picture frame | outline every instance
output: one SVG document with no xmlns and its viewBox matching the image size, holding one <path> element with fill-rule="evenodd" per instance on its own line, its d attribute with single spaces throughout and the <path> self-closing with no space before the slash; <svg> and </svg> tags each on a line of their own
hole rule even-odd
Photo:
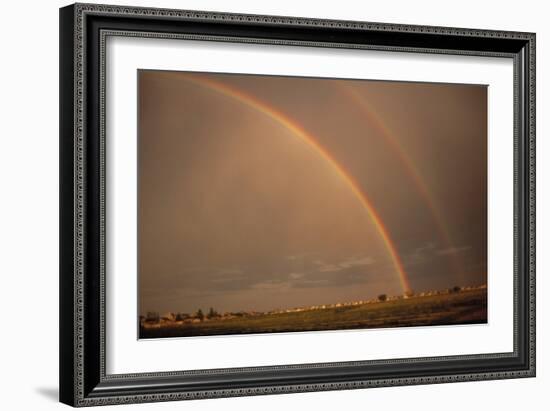
<svg viewBox="0 0 550 411">
<path fill-rule="evenodd" d="M 535 34 L 531 33 L 329 20 L 86 4 L 75 4 L 60 9 L 60 401 L 73 406 L 85 406 L 316 391 L 528 377 L 535 377 Z M 106 142 L 106 126 L 109 122 L 105 99 L 111 85 L 106 64 L 106 42 L 111 37 L 187 40 L 239 44 L 272 45 L 291 48 L 306 47 L 333 50 L 368 50 L 376 52 L 422 54 L 430 56 L 467 56 L 509 60 L 513 66 L 513 143 L 513 173 L 497 177 L 513 184 L 513 214 L 508 221 L 513 234 L 513 274 L 512 297 L 513 349 L 509 351 L 396 358 L 356 358 L 351 361 L 302 362 L 240 367 L 214 367 L 119 373 L 109 373 L 107 368 L 108 346 L 107 261 L 111 258 L 106 241 L 110 218 L 106 211 L 106 198 L 110 195 L 106 170 L 110 154 Z"/>
</svg>

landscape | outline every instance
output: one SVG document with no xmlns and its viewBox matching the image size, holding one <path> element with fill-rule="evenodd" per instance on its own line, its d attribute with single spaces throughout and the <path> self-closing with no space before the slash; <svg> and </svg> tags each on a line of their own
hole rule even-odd
<svg viewBox="0 0 550 411">
<path fill-rule="evenodd" d="M 373 300 L 295 308 L 265 312 L 233 312 L 219 313 L 212 308 L 205 312 L 200 309 L 195 314 L 179 313 L 167 313 L 162 316 L 153 312 L 140 318 L 140 338 L 179 337 L 242 334 L 356 329 L 443 325 L 452 323 L 469 324 L 485 323 L 487 316 L 487 297 L 486 286 L 475 287 L 455 288 L 447 290 L 422 293 L 418 295 L 388 297 L 384 294 Z"/>
<path fill-rule="evenodd" d="M 138 70 L 138 190 L 137 229 L 138 305 L 136 314 L 138 335 L 141 339 L 340 330 L 487 324 L 487 200 L 487 87 L 483 85 L 265 75 L 152 70 Z"/>
</svg>

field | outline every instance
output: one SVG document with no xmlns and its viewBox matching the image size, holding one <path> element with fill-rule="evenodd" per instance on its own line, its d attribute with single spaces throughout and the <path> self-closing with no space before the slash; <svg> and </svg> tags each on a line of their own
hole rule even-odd
<svg viewBox="0 0 550 411">
<path fill-rule="evenodd" d="M 140 329 L 140 338 L 151 338 L 196 336 L 286 332 L 377 328 L 487 323 L 487 288 L 476 289 L 425 296 L 418 296 L 357 304 L 344 304 L 321 309 L 305 309 L 301 311 L 274 313 L 258 313 L 232 318 L 216 318 L 205 321 L 189 323 L 168 322 L 153 324 L 141 324 Z"/>
</svg>

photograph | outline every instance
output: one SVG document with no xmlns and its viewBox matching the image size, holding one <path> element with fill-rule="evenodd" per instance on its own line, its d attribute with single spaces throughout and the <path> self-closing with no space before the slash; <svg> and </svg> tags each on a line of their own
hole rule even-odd
<svg viewBox="0 0 550 411">
<path fill-rule="evenodd" d="M 139 69 L 137 75 L 138 106 L 137 183 L 138 335 L 140 339 L 427 326 L 487 324 L 488 192 L 488 89 L 486 84 L 464 84 Z"/>
<path fill-rule="evenodd" d="M 13 129 L 27 137 L 7 139 L 28 151 L 28 135 L 42 145 L 48 122 L 60 132 L 57 144 L 37 151 L 48 165 L 58 165 L 57 181 L 42 182 L 47 167 L 32 172 L 8 146 L 11 179 L 24 164 L 30 184 L 19 184 L 29 201 L 15 194 L 15 207 L 25 210 L 24 217 L 4 213 L 21 235 L 41 245 L 35 258 L 12 256 L 24 280 L 30 271 L 39 273 L 38 299 L 58 295 L 58 328 L 38 322 L 22 334 L 29 342 L 55 331 L 40 349 L 24 350 L 59 364 L 52 372 L 59 402 L 75 407 L 148 404 L 158 410 L 170 401 L 226 399 L 242 409 L 239 397 L 249 397 L 251 408 L 285 408 L 281 401 L 314 401 L 316 408 L 334 409 L 347 401 L 391 409 L 416 404 L 433 409 L 443 403 L 462 410 L 467 404 L 459 399 L 488 398 L 482 405 L 492 407 L 495 398 L 516 409 L 547 383 L 537 375 L 536 278 L 536 177 L 536 136 L 536 60 L 545 56 L 535 38 L 548 30 L 540 12 L 529 19 L 533 7 L 475 7 L 443 12 L 435 4 L 397 7 L 380 4 L 311 8 L 309 4 L 239 6 L 208 0 L 203 10 L 159 4 L 59 4 L 58 30 L 45 42 L 58 50 L 35 46 L 34 61 L 44 53 L 58 58 L 47 77 L 32 64 L 11 66 L 47 87 L 58 88 L 59 104 L 55 115 L 51 89 L 35 121 L 14 119 Z M 21 229 L 21 222 L 38 217 L 36 188 L 56 195 L 54 227 L 41 239 Z M 33 320 L 37 305 L 12 301 L 5 311 Z M 58 281 L 43 280 L 46 257 L 59 266 Z M 34 22 L 52 35 L 50 18 Z M 37 396 L 51 395 L 52 385 L 42 384 Z M 52 249 L 59 233 L 58 252 Z"/>
</svg>

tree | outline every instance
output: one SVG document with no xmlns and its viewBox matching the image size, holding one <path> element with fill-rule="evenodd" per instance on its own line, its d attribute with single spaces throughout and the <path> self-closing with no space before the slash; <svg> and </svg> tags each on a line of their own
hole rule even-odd
<svg viewBox="0 0 550 411">
<path fill-rule="evenodd" d="M 381 294 L 378 296 L 378 300 L 381 302 L 383 302 L 387 300 L 387 295 L 385 294 Z"/>
<path fill-rule="evenodd" d="M 175 321 L 182 321 L 189 317 L 189 315 L 185 313 L 180 313 L 178 312 L 175 317 Z"/>
<path fill-rule="evenodd" d="M 207 315 L 207 318 L 210 319 L 211 319 L 218 316 L 218 314 L 211 306 Z"/>
<path fill-rule="evenodd" d="M 199 308 L 195 315 L 195 317 L 199 319 L 201 321 L 203 321 L 204 317 L 204 312 L 203 314 L 202 309 Z"/>
<path fill-rule="evenodd" d="M 146 319 L 147 322 L 159 322 L 160 318 L 160 316 L 158 312 L 147 312 Z"/>
</svg>

